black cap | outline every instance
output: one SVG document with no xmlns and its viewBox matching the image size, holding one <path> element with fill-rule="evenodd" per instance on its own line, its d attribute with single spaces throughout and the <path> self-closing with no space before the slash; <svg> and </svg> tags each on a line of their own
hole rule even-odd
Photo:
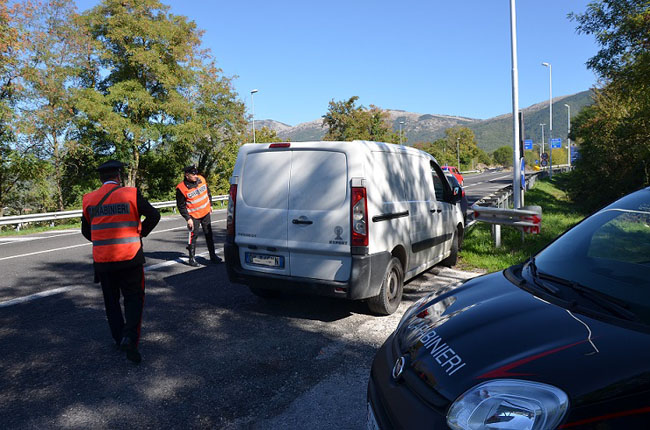
<svg viewBox="0 0 650 430">
<path fill-rule="evenodd" d="M 110 171 L 114 170 L 117 171 L 126 166 L 125 164 L 120 161 L 116 160 L 110 160 L 106 162 L 97 167 L 97 171 L 101 172 Z"/>
<path fill-rule="evenodd" d="M 198 170 L 195 165 L 192 165 L 185 167 L 184 170 L 185 173 L 196 174 L 198 174 Z"/>
</svg>

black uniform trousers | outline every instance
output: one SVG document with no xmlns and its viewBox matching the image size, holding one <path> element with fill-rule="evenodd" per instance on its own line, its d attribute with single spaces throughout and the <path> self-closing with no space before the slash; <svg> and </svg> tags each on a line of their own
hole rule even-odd
<svg viewBox="0 0 650 430">
<path fill-rule="evenodd" d="M 128 337 L 137 344 L 139 340 L 145 293 L 144 274 L 143 264 L 127 268 L 97 273 L 102 287 L 107 318 L 112 335 L 118 345 L 124 337 Z M 124 311 L 124 317 L 120 304 L 120 295 L 123 295 Z"/>
<path fill-rule="evenodd" d="M 215 248 L 212 229 L 211 224 L 211 216 L 209 212 L 208 214 L 201 218 L 197 219 L 192 217 L 193 223 L 193 229 L 191 235 L 190 245 L 192 249 L 195 249 L 196 243 L 196 239 L 199 225 L 201 226 L 205 236 L 206 242 L 210 255 L 215 255 Z"/>
</svg>

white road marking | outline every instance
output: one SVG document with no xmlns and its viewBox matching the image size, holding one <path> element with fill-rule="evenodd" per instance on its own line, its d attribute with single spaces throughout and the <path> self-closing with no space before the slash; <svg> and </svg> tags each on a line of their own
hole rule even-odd
<svg viewBox="0 0 650 430">
<path fill-rule="evenodd" d="M 8 300 L 0 303 L 0 308 L 7 307 L 32 301 L 42 298 L 75 290 L 84 287 L 79 285 L 74 286 L 70 286 L 57 288 L 13 299 Z M 187 258 L 179 258 L 144 267 L 144 272 L 150 272 L 169 266 L 176 264 L 187 264 Z M 195 255 L 198 257 L 203 257 L 209 255 L 209 252 L 203 252 Z M 217 250 L 217 254 L 223 255 L 223 249 Z"/>
<path fill-rule="evenodd" d="M 88 243 L 79 244 L 70 246 L 52 249 L 33 252 L 24 254 L 16 255 L 5 257 L 0 258 L 0 261 L 8 260 L 16 258 L 26 257 L 46 253 L 53 252 L 91 245 L 89 241 Z M 176 230 L 187 229 L 187 227 L 185 226 L 161 230 L 154 230 L 149 236 L 160 233 Z M 212 224 L 221 222 L 225 222 L 227 220 L 217 220 L 210 223 Z"/>
<path fill-rule="evenodd" d="M 7 307 L 18 304 L 29 302 L 37 299 L 46 297 L 82 288 L 82 286 L 77 285 L 73 286 L 62 287 L 33 294 L 26 296 L 13 299 L 2 302 L 0 302 L 0 308 Z"/>
<path fill-rule="evenodd" d="M 6 237 L 0 238 L 0 242 L 9 242 L 7 243 L 0 243 L 0 246 L 5 245 L 12 244 L 16 242 L 25 242 L 44 239 L 54 238 L 58 237 L 71 235 L 76 234 L 80 234 L 80 231 L 72 231 L 66 230 L 65 233 L 58 234 L 54 234 L 49 236 L 25 237 Z"/>
</svg>

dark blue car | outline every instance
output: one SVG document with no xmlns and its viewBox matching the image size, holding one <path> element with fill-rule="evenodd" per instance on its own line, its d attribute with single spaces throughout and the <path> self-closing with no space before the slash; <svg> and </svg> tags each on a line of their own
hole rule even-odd
<svg viewBox="0 0 650 430">
<path fill-rule="evenodd" d="M 623 198 L 592 215 L 565 233 L 525 263 L 434 293 L 420 300 L 405 313 L 398 327 L 375 355 L 368 387 L 368 428 L 395 429 L 417 428 L 462 430 L 635 429 L 650 429 L 650 187 Z"/>
</svg>

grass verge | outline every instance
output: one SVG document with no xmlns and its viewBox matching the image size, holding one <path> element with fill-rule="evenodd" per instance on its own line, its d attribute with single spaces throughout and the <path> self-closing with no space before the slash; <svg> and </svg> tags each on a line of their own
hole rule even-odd
<svg viewBox="0 0 650 430">
<path fill-rule="evenodd" d="M 542 220 L 541 233 L 537 235 L 525 234 L 523 243 L 520 231 L 510 227 L 501 226 L 502 247 L 495 248 L 491 233 L 491 225 L 484 223 L 478 223 L 466 234 L 458 265 L 458 269 L 491 272 L 501 270 L 524 261 L 541 249 L 562 233 L 576 224 L 587 215 L 569 200 L 565 191 L 567 179 L 565 175 L 556 175 L 552 178 L 537 182 L 534 188 L 525 193 L 525 205 L 538 205 L 542 207 Z"/>
</svg>

